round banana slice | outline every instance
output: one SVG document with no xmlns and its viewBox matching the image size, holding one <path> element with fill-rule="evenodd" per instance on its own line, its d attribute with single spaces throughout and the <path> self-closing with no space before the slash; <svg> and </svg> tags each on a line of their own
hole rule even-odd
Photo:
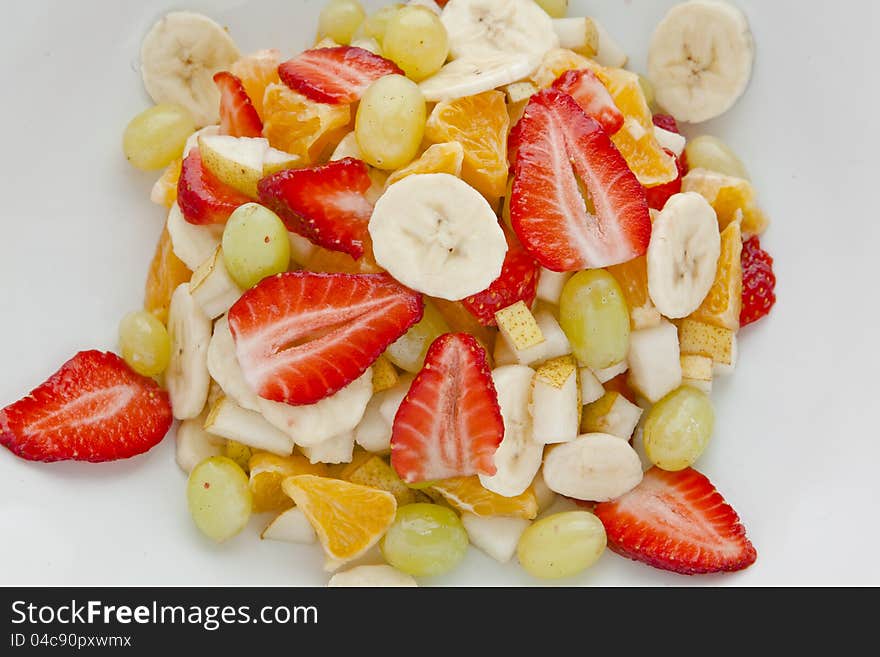
<svg viewBox="0 0 880 657">
<path fill-rule="evenodd" d="M 529 75 L 535 69 L 530 59 L 523 55 L 507 54 L 490 54 L 474 58 L 469 57 L 455 60 L 446 64 L 434 75 L 421 82 L 419 86 L 426 100 L 430 102 L 448 101 L 485 92 L 518 81 Z"/>
<path fill-rule="evenodd" d="M 165 378 L 174 416 L 177 420 L 195 419 L 202 411 L 206 402 L 211 381 L 207 366 L 207 354 L 212 332 L 212 322 L 203 312 L 190 293 L 188 282 L 177 287 L 172 296 L 169 310 L 168 327 L 172 348 L 170 361 L 166 373 Z"/>
<path fill-rule="evenodd" d="M 714 281 L 720 252 L 720 235 L 715 211 L 702 196 L 694 192 L 675 194 L 668 201 L 653 223 L 651 237 L 647 252 L 647 270 L 649 294 L 656 308 L 667 318 L 680 318 L 688 316 L 698 308 L 708 293 Z"/>
<path fill-rule="evenodd" d="M 376 203 L 369 224 L 376 262 L 403 284 L 430 296 L 455 301 L 484 290 L 499 277 L 507 249 L 505 237 L 494 212 L 482 195 L 457 177 L 449 174 L 414 174 L 391 185 Z"/>
<path fill-rule="evenodd" d="M 170 12 L 154 25 L 143 40 L 141 51 L 141 70 L 145 88 L 155 103 L 173 103 L 188 109 L 199 127 L 218 122 L 220 94 L 213 81 L 214 74 L 230 67 L 241 55 L 235 43 L 224 28 L 206 16 L 192 12 Z"/>
<path fill-rule="evenodd" d="M 750 79 L 754 56 L 754 45 L 747 18 L 741 10 L 727 3 L 714 0 L 693 0 L 674 6 L 655 29 L 649 48 L 648 64 L 649 78 L 654 87 L 658 103 L 680 121 L 697 123 L 716 117 L 728 110 L 745 90 Z"/>
<path fill-rule="evenodd" d="M 604 433 L 584 434 L 571 442 L 561 444 L 550 450 L 544 459 L 543 476 L 548 487 L 555 492 L 575 499 L 599 502 L 615 499 L 636 487 L 642 481 L 643 473 L 640 458 L 626 440 Z"/>
</svg>

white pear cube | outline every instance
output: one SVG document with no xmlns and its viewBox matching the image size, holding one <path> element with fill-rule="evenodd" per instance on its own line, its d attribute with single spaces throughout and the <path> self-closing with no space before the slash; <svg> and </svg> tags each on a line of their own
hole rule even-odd
<svg viewBox="0 0 880 657">
<path fill-rule="evenodd" d="M 559 40 L 559 47 L 571 50 L 588 57 L 595 57 L 599 49 L 600 37 L 595 21 L 588 17 L 569 17 L 553 19 L 553 28 Z"/>
<path fill-rule="evenodd" d="M 317 542 L 316 533 L 303 512 L 298 508 L 294 507 L 278 515 L 261 533 L 261 540 L 272 540 L 302 544 L 312 544 Z"/>
<path fill-rule="evenodd" d="M 598 380 L 602 384 L 606 383 L 617 376 L 626 372 L 629 367 L 629 362 L 625 359 L 620 362 L 612 365 L 606 368 L 593 370 L 594 375 Z"/>
<path fill-rule="evenodd" d="M 332 161 L 340 160 L 348 157 L 358 159 L 364 159 L 356 138 L 356 133 L 353 131 L 345 135 L 339 143 L 329 159 Z"/>
<path fill-rule="evenodd" d="M 691 386 L 701 390 L 707 394 L 711 393 L 713 378 L 713 362 L 711 358 L 704 356 L 692 354 L 682 354 L 680 359 L 682 374 L 682 384 Z"/>
<path fill-rule="evenodd" d="M 654 126 L 654 135 L 660 146 L 672 152 L 676 157 L 680 157 L 686 146 L 686 138 L 681 134 L 666 130 L 658 126 Z"/>
<path fill-rule="evenodd" d="M 655 402 L 681 385 L 682 373 L 677 328 L 672 324 L 665 320 L 656 326 L 631 332 L 628 356 L 629 370 L 629 383 L 632 388 L 650 401 Z"/>
<path fill-rule="evenodd" d="M 269 147 L 268 141 L 264 138 L 236 137 L 224 135 L 201 135 L 198 140 L 199 148 L 203 165 L 222 182 L 253 198 L 258 198 L 257 184 L 264 174 L 264 160 Z"/>
<path fill-rule="evenodd" d="M 526 81 L 519 81 L 503 87 L 507 97 L 508 104 L 514 104 L 528 100 L 533 95 L 538 92 L 538 88 L 533 83 Z"/>
<path fill-rule="evenodd" d="M 259 413 L 245 409 L 237 405 L 229 398 L 224 396 L 219 399 L 211 409 L 205 421 L 204 428 L 208 433 L 241 443 L 250 447 L 286 456 L 292 453 L 294 445 L 287 435 L 267 422 Z"/>
<path fill-rule="evenodd" d="M 312 464 L 319 463 L 333 464 L 344 463 L 350 463 L 352 459 L 355 440 L 353 431 L 349 431 L 333 437 L 311 446 L 301 446 L 300 449 Z"/>
<path fill-rule="evenodd" d="M 361 420 L 355 429 L 355 442 L 369 452 L 378 453 L 385 453 L 389 451 L 392 431 L 392 425 L 388 423 L 380 412 L 380 407 L 384 400 L 384 393 L 376 393 L 368 404 Z"/>
<path fill-rule="evenodd" d="M 523 301 L 519 301 L 496 312 L 495 317 L 500 333 L 507 342 L 509 347 L 517 353 L 539 345 L 546 340 L 535 318 Z"/>
<path fill-rule="evenodd" d="M 598 48 L 594 60 L 602 66 L 618 68 L 623 68 L 627 63 L 628 57 L 624 50 L 605 28 L 594 19 L 594 23 L 598 34 Z"/>
<path fill-rule="evenodd" d="M 516 363 L 526 365 L 536 365 L 557 357 L 571 354 L 571 346 L 567 337 L 552 313 L 547 310 L 540 310 L 533 316 L 544 338 L 544 341 L 532 347 L 520 350 L 513 349 L 508 341 L 506 346 L 512 353 Z M 496 365 L 502 364 L 496 360 Z M 507 356 L 502 351 L 502 356 Z"/>
<path fill-rule="evenodd" d="M 495 516 L 478 516 L 467 512 L 462 514 L 461 519 L 468 536 L 470 543 L 500 563 L 508 563 L 516 551 L 517 545 L 522 534 L 531 523 L 530 521 L 522 518 Z"/>
<path fill-rule="evenodd" d="M 242 292 L 228 273 L 222 255 L 222 247 L 218 246 L 212 255 L 195 270 L 190 282 L 190 292 L 203 311 L 209 318 L 214 319 L 227 312 L 232 305 L 241 297 Z"/>
<path fill-rule="evenodd" d="M 417 583 L 414 578 L 388 565 L 381 564 L 379 565 L 361 565 L 342 572 L 336 573 L 328 582 L 328 587 L 370 587 L 374 588 L 381 587 L 417 587 Z"/>
<path fill-rule="evenodd" d="M 598 400 L 606 393 L 602 384 L 591 370 L 587 367 L 581 367 L 579 370 L 580 396 L 582 405 L 589 404 Z"/>
<path fill-rule="evenodd" d="M 575 439 L 578 435 L 580 415 L 578 371 L 576 363 L 572 356 L 563 356 L 548 361 L 537 368 L 533 378 L 530 402 L 530 409 L 534 439 L 539 443 L 546 444 L 565 442 Z"/>
<path fill-rule="evenodd" d="M 583 431 L 606 433 L 629 441 L 644 411 L 638 405 L 634 404 L 617 392 L 608 392 L 599 400 L 585 407 L 583 412 L 582 427 Z"/>
<path fill-rule="evenodd" d="M 558 305 L 565 284 L 571 277 L 573 273 L 567 272 L 556 272 L 542 267 L 539 274 L 537 289 L 537 299 L 553 305 Z"/>
</svg>

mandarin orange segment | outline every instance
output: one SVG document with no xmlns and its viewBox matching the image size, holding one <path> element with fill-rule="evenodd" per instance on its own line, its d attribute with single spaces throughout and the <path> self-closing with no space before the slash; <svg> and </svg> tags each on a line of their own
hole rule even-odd
<svg viewBox="0 0 880 657">
<path fill-rule="evenodd" d="M 266 87 L 263 102 L 264 136 L 268 139 L 272 147 L 301 157 L 305 165 L 315 162 L 320 155 L 349 131 L 348 125 L 352 119 L 349 105 L 331 105 L 313 102 L 300 94 L 293 91 L 283 84 L 273 83 Z"/>
<path fill-rule="evenodd" d="M 179 178 L 182 170 L 182 159 L 179 158 L 168 165 L 154 185 L 151 192 L 151 201 L 166 208 L 170 209 L 177 199 L 177 191 Z"/>
<path fill-rule="evenodd" d="M 169 306 L 173 292 L 181 284 L 190 280 L 192 273 L 180 259 L 174 254 L 170 235 L 167 228 L 163 228 L 150 265 L 145 286 L 144 308 L 155 315 L 162 323 L 167 323 Z"/>
<path fill-rule="evenodd" d="M 347 273 L 351 274 L 378 273 L 384 270 L 376 262 L 373 254 L 371 242 L 368 237 L 364 239 L 364 253 L 357 261 L 349 255 L 338 251 L 331 251 L 317 246 L 303 265 L 304 270 L 322 273 Z"/>
<path fill-rule="evenodd" d="M 261 50 L 241 58 L 231 66 L 230 72 L 240 79 L 258 114 L 263 118 L 263 104 L 266 88 L 271 84 L 280 83 L 280 78 L 277 71 L 278 67 L 281 62 L 281 52 L 276 49 Z"/>
<path fill-rule="evenodd" d="M 739 321 L 742 304 L 743 276 L 741 259 L 742 247 L 741 221 L 735 220 L 721 232 L 721 249 L 714 282 L 708 294 L 698 309 L 689 316 L 692 319 L 735 331 L 739 329 Z"/>
<path fill-rule="evenodd" d="M 485 196 L 493 207 L 503 195 L 506 187 L 508 170 L 507 155 L 507 141 L 509 122 L 504 93 L 495 90 L 436 104 L 426 124 L 425 138 L 434 143 L 454 141 L 460 143 L 463 148 L 462 178 Z"/>
<path fill-rule="evenodd" d="M 716 211 L 720 229 L 723 230 L 740 216 L 742 217 L 741 233 L 746 237 L 763 233 L 770 221 L 757 204 L 754 188 L 749 181 L 705 169 L 698 168 L 690 171 L 682 180 L 682 192 L 692 191 L 701 194 Z"/>
<path fill-rule="evenodd" d="M 484 488 L 477 476 L 457 478 L 448 479 L 435 483 L 432 488 L 441 493 L 448 503 L 461 512 L 466 512 L 481 516 L 513 516 L 528 519 L 534 519 L 538 513 L 538 505 L 534 491 L 530 488 L 516 497 L 505 497 Z"/>
<path fill-rule="evenodd" d="M 328 467 L 324 464 L 312 464 L 307 458 L 300 454 L 293 454 L 289 456 L 282 456 L 265 452 L 257 452 L 250 457 L 249 462 L 250 477 L 249 481 L 253 502 L 253 512 L 258 513 L 272 511 L 282 511 L 293 507 L 293 500 L 282 490 L 282 481 L 288 477 L 301 474 L 310 474 L 320 476 L 326 476 Z"/>
<path fill-rule="evenodd" d="M 445 173 L 460 177 L 461 175 L 464 153 L 462 145 L 457 142 L 446 142 L 431 145 L 415 160 L 408 165 L 393 172 L 387 179 L 385 184 L 388 186 L 410 175 L 416 174 Z"/>
<path fill-rule="evenodd" d="M 310 475 L 298 475 L 284 480 L 283 489 L 303 512 L 313 527 L 326 553 L 332 560 L 345 562 L 358 557 L 378 542 L 394 521 L 397 505 L 394 495 L 388 492 L 338 479 L 333 479 Z"/>
<path fill-rule="evenodd" d="M 643 255 L 625 263 L 607 267 L 607 271 L 612 274 L 620 285 L 630 311 L 631 325 L 633 329 L 645 328 L 659 323 L 661 317 L 651 301 L 648 291 L 646 256 Z"/>
</svg>

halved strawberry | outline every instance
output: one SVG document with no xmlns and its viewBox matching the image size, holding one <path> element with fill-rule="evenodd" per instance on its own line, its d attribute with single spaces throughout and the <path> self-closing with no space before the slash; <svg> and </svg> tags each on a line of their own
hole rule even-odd
<svg viewBox="0 0 880 657">
<path fill-rule="evenodd" d="M 78 353 L 46 381 L 22 399 L 0 410 L 0 443 L 22 458 L 35 461 L 77 460 L 99 462 L 128 458 L 147 451 L 161 441 L 174 421 L 168 396 L 153 380 L 135 373 L 118 355 L 91 350 Z"/>
<path fill-rule="evenodd" d="M 587 69 L 571 70 L 565 72 L 553 82 L 552 87 L 571 96 L 588 116 L 596 120 L 600 124 L 607 134 L 612 135 L 622 128 L 624 121 L 624 116 L 617 107 L 611 95 L 606 87 L 591 70 Z"/>
<path fill-rule="evenodd" d="M 524 248 L 546 268 L 560 272 L 602 267 L 625 262 L 645 253 L 650 239 L 651 225 L 644 190 L 597 121 L 587 116 L 570 96 L 552 88 L 543 90 L 531 98 L 522 117 L 510 135 L 511 147 L 515 155 L 510 208 L 511 223 Z"/>
<path fill-rule="evenodd" d="M 643 481 L 634 489 L 616 500 L 598 504 L 594 511 L 605 527 L 609 548 L 623 556 L 662 569 L 685 574 L 694 574 L 741 570 L 755 562 L 757 554 L 736 514 L 706 477 L 692 468 L 670 473 L 655 467 L 645 473 Z"/>
<path fill-rule="evenodd" d="M 356 259 L 363 255 L 368 225 L 373 207 L 364 195 L 371 185 L 367 164 L 351 157 L 310 168 L 282 170 L 259 181 L 258 189 L 261 202 L 279 215 L 289 230 L 305 237 L 315 244 L 327 249 L 346 253 Z"/>
<path fill-rule="evenodd" d="M 462 304 L 483 326 L 496 326 L 494 313 L 521 300 L 530 308 L 535 298 L 540 266 L 523 248 L 517 239 L 505 231 L 508 247 L 500 276 L 485 290 L 462 300 Z"/>
<path fill-rule="evenodd" d="M 220 133 L 237 137 L 262 137 L 263 124 L 258 113 L 239 78 L 228 72 L 222 71 L 215 74 L 213 79 L 221 94 L 220 109 Z"/>
<path fill-rule="evenodd" d="M 214 175 L 203 166 L 199 149 L 194 147 L 183 161 L 178 184 L 177 202 L 186 220 L 190 223 L 199 225 L 225 222 L 236 208 L 244 204 L 252 202 L 250 198 L 218 180 Z"/>
<path fill-rule="evenodd" d="M 776 279 L 773 269 L 773 258 L 760 245 L 760 241 L 757 236 L 753 236 L 744 242 L 741 258 L 743 274 L 742 308 L 740 318 L 740 325 L 744 326 L 760 319 L 769 313 L 776 301 L 775 289 Z"/>
<path fill-rule="evenodd" d="M 678 171 L 677 178 L 667 183 L 646 189 L 646 198 L 651 209 L 662 210 L 669 198 L 681 191 L 683 177 L 687 174 L 688 170 L 686 153 L 683 151 L 677 158 L 671 150 L 665 149 L 669 155 L 675 157 Z M 655 114 L 652 118 L 654 125 L 670 132 L 681 134 L 676 119 L 669 115 Z"/>
<path fill-rule="evenodd" d="M 394 419 L 391 443 L 391 464 L 404 482 L 413 483 L 482 474 L 495 475 L 494 454 L 503 438 L 504 428 L 496 393 L 484 349 L 474 337 L 465 333 L 449 333 L 436 338 L 427 352 L 424 366 L 415 378 Z"/>
<path fill-rule="evenodd" d="M 362 375 L 387 347 L 421 319 L 424 304 L 420 295 L 402 286 L 386 274 L 327 274 L 298 271 L 269 277 L 245 293 L 229 310 L 228 321 L 236 346 L 236 353 L 246 380 L 262 398 L 294 405 L 312 404 L 335 393 Z"/>
<path fill-rule="evenodd" d="M 383 76 L 391 74 L 403 74 L 402 70 L 391 61 L 364 49 L 348 46 L 307 50 L 280 65 L 278 71 L 281 80 L 290 88 L 317 102 L 331 104 L 348 104 L 357 101 L 370 84 Z"/>
</svg>

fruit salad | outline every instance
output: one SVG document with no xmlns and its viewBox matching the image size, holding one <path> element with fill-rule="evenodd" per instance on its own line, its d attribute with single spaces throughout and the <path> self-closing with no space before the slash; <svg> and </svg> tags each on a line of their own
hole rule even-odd
<svg viewBox="0 0 880 657">
<path fill-rule="evenodd" d="M 130 121 L 122 145 L 131 166 L 159 173 L 150 199 L 162 208 L 142 306 L 120 320 L 118 354 L 92 350 L 78 353 L 26 397 L 0 410 L 0 441 L 11 453 L 31 461 L 105 461 L 132 457 L 155 447 L 176 424 L 176 463 L 189 477 L 180 494 L 205 540 L 227 541 L 244 531 L 265 540 L 311 545 L 324 553 L 331 586 L 404 586 L 454 570 L 472 545 L 500 563 L 514 560 L 534 578 L 571 578 L 611 552 L 649 566 L 686 575 L 742 570 L 757 559 L 739 516 L 696 466 L 718 423 L 711 398 L 714 380 L 734 373 L 740 329 L 766 316 L 775 303 L 773 261 L 759 241 L 769 224 L 746 168 L 727 144 L 690 126 L 726 112 L 747 88 L 754 57 L 747 17 L 733 5 L 713 0 L 693 0 L 673 6 L 650 37 L 646 77 L 628 69 L 628 56 L 595 17 L 568 15 L 567 0 L 419 0 L 367 12 L 357 0 L 331 0 L 321 11 L 314 44 L 297 54 L 271 49 L 242 54 L 228 30 L 206 16 L 186 11 L 168 13 L 149 30 L 140 50 L 143 82 L 155 104 Z"/>
</svg>

